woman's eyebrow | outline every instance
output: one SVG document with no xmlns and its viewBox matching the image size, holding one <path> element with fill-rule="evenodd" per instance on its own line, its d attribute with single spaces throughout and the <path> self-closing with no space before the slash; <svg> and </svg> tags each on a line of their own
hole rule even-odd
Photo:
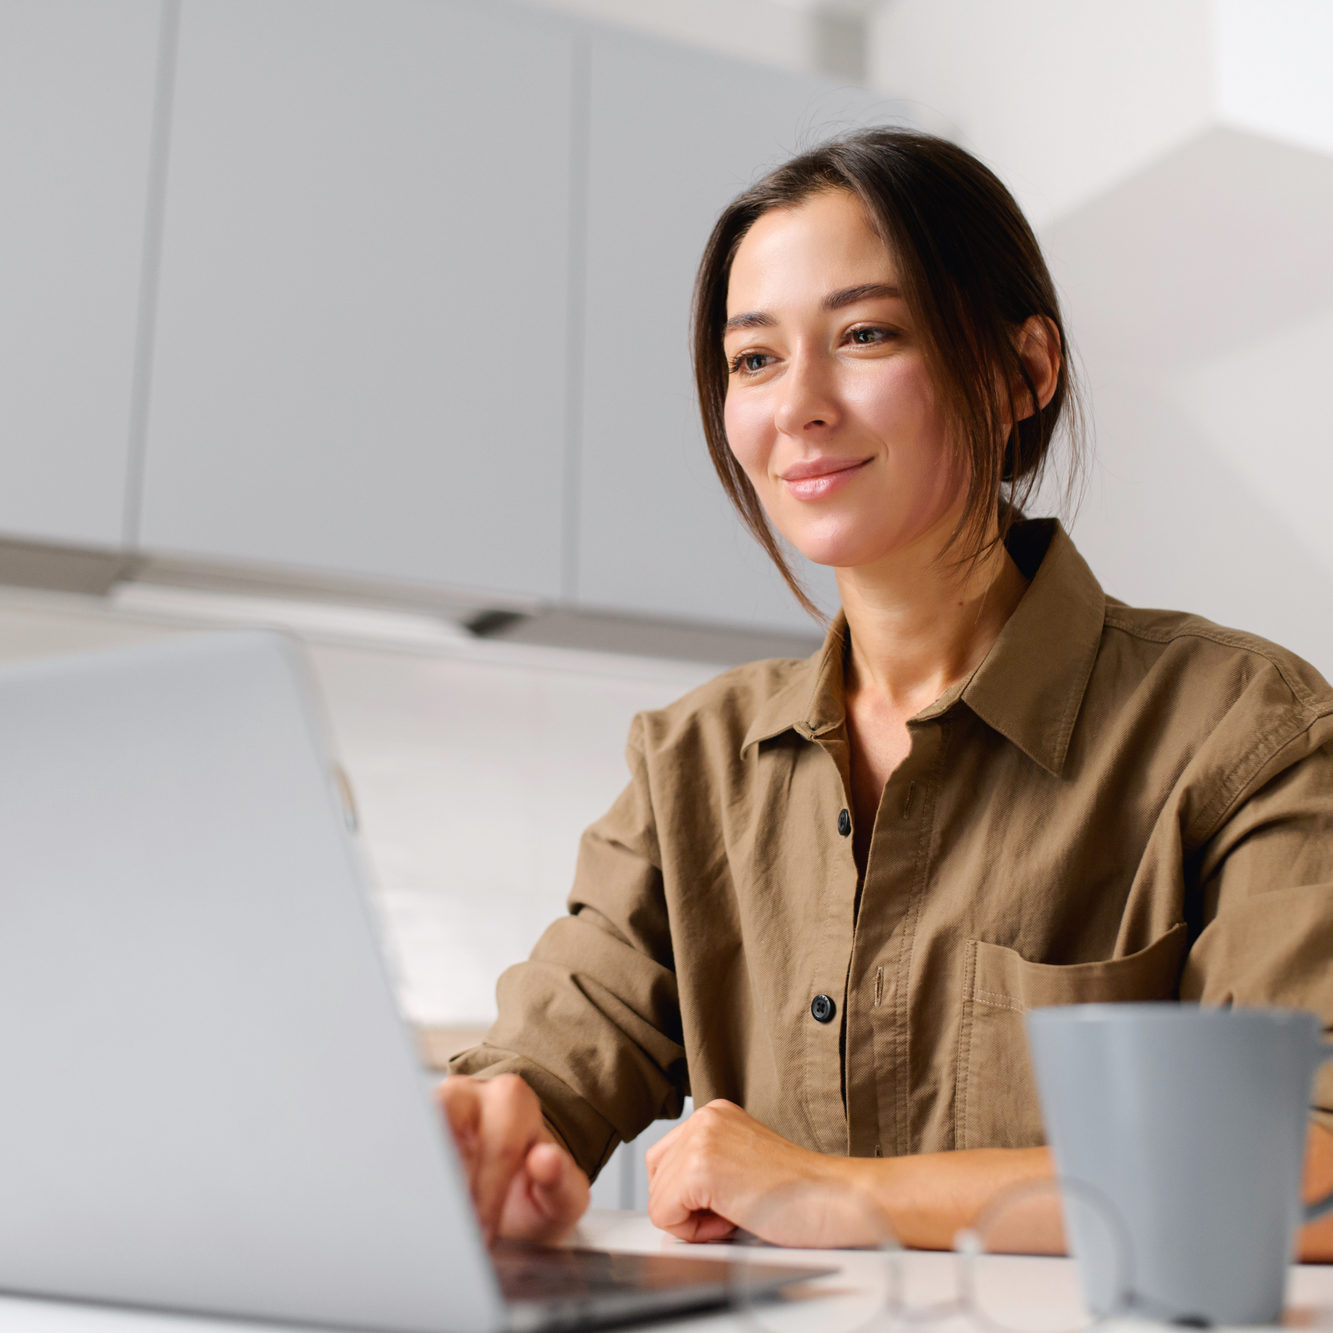
<svg viewBox="0 0 1333 1333">
<path fill-rule="evenodd" d="M 824 298 L 821 304 L 825 310 L 837 310 L 866 299 L 901 299 L 901 290 L 896 286 L 880 283 L 866 283 L 832 292 Z M 753 311 L 738 314 L 729 318 L 722 329 L 724 335 L 734 330 L 775 326 L 777 320 L 766 311 Z"/>
<path fill-rule="evenodd" d="M 836 310 L 863 300 L 880 298 L 901 299 L 901 290 L 896 286 L 880 283 L 867 283 L 835 291 L 824 298 L 823 307 L 827 310 Z"/>
<path fill-rule="evenodd" d="M 765 312 L 758 311 L 744 313 L 733 316 L 726 321 L 723 331 L 724 335 L 736 329 L 748 328 L 769 327 L 775 325 L 776 321 L 773 316 Z"/>
</svg>

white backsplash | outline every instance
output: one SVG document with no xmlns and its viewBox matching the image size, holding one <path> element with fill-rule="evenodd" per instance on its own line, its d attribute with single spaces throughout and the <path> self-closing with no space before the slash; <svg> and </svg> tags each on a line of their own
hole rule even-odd
<svg viewBox="0 0 1333 1333">
<path fill-rule="evenodd" d="M 564 908 L 581 830 L 607 808 L 625 782 L 624 741 L 634 712 L 672 700 L 718 671 L 718 667 L 497 644 L 443 644 L 435 651 L 327 643 L 308 644 L 338 751 L 349 775 L 360 811 L 362 833 L 406 1012 L 418 1022 L 481 1027 L 494 1015 L 494 985 L 500 970 L 524 955 L 545 925 Z M 0 660 L 105 647 L 199 629 L 198 624 L 119 612 L 100 599 L 0 590 Z"/>
</svg>

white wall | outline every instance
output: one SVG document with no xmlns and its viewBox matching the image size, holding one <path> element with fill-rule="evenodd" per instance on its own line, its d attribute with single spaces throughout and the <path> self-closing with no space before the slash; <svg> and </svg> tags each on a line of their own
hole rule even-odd
<svg viewBox="0 0 1333 1333">
<path fill-rule="evenodd" d="M 1284 642 L 1333 677 L 1333 531 L 1327 518 L 1333 493 L 1333 436 L 1327 412 L 1327 367 L 1333 357 L 1333 270 L 1326 253 L 1333 219 L 1333 157 L 1222 127 L 1211 131 L 1080 212 L 1046 229 L 1046 239 L 1087 371 L 1096 425 L 1096 452 L 1089 495 L 1074 532 L 1110 592 L 1138 603 L 1184 607 Z"/>
</svg>

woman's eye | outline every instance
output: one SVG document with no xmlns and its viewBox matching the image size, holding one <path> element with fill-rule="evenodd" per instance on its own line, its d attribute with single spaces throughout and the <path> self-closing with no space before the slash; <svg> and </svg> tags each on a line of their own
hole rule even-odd
<svg viewBox="0 0 1333 1333">
<path fill-rule="evenodd" d="M 760 352 L 742 352 L 730 360 L 729 369 L 732 374 L 757 374 L 765 368 L 770 359 L 769 354 Z"/>
<path fill-rule="evenodd" d="M 863 346 L 873 346 L 890 341 L 896 334 L 895 330 L 879 326 L 856 326 L 849 330 L 846 336 L 848 341 L 854 345 Z"/>
</svg>

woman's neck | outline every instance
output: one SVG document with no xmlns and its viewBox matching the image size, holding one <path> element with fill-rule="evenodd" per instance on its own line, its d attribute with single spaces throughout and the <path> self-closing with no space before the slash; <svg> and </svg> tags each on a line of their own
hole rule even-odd
<svg viewBox="0 0 1333 1333">
<path fill-rule="evenodd" d="M 979 560 L 960 563 L 955 552 L 942 553 L 942 542 L 924 542 L 876 566 L 838 570 L 837 579 L 852 641 L 847 674 L 847 695 L 872 698 L 904 718 L 915 714 L 973 671 L 983 659 L 1026 590 L 1027 581 L 997 539 Z"/>
</svg>

